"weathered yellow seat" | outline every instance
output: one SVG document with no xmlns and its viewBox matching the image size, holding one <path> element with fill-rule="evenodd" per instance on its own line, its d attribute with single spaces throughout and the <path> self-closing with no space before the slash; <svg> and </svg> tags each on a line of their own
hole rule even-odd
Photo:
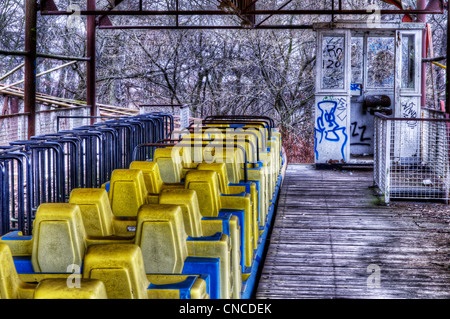
<svg viewBox="0 0 450 319">
<path fill-rule="evenodd" d="M 181 276 L 150 274 L 146 274 L 144 264 L 143 256 L 140 247 L 134 244 L 107 244 L 105 245 L 93 245 L 89 247 L 86 255 L 83 273 L 83 278 L 96 279 L 102 281 L 105 285 L 108 298 L 113 299 L 173 299 L 177 298 L 204 299 L 208 298 L 206 283 L 204 279 L 194 276 Z"/>
<path fill-rule="evenodd" d="M 258 191 L 255 183 L 251 182 L 237 184 L 233 184 L 229 182 L 227 169 L 225 163 L 203 163 L 198 165 L 197 170 L 202 171 L 213 171 L 217 173 L 219 181 L 219 186 L 221 194 L 230 195 L 238 195 L 244 193 L 250 194 L 251 201 L 253 214 L 258 220 L 260 219 L 259 210 Z M 258 221 L 253 223 L 255 237 L 259 233 L 258 225 Z M 254 248 L 256 248 L 257 240 L 254 240 Z"/>
<path fill-rule="evenodd" d="M 164 148 L 156 148 L 153 157 L 153 161 L 158 164 L 161 174 L 162 180 L 166 183 L 179 183 L 181 180 L 181 173 L 182 165 L 181 154 L 177 149 L 170 147 Z"/>
<path fill-rule="evenodd" d="M 187 235 L 193 237 L 200 237 L 204 236 L 201 221 L 203 216 L 200 213 L 198 205 L 197 195 L 195 191 L 191 190 L 187 190 L 183 188 L 184 189 L 168 189 L 162 190 L 159 196 L 159 204 L 169 204 L 176 205 L 180 206 L 183 215 L 184 227 Z"/>
<path fill-rule="evenodd" d="M 257 183 L 257 203 L 259 214 L 258 218 L 260 226 L 265 225 L 270 200 L 269 191 L 269 183 L 267 167 L 265 162 L 259 162 L 255 163 L 247 164 L 247 181 Z M 226 152 L 222 152 L 219 150 L 215 153 L 216 158 L 222 158 L 222 162 L 226 164 L 228 178 L 230 183 L 235 184 L 239 184 L 245 181 L 244 166 L 244 160 L 242 152 L 239 148 L 235 150 L 229 150 Z M 256 198 L 254 192 L 251 198 Z"/>
<path fill-rule="evenodd" d="M 184 270 L 185 264 L 187 257 L 206 257 L 219 258 L 220 268 L 220 288 L 221 298 L 228 299 L 231 297 L 232 286 L 231 277 L 231 267 L 229 238 L 227 235 L 219 233 L 214 237 L 206 237 L 198 238 L 188 237 L 185 231 L 182 211 L 179 205 L 160 204 L 156 205 L 152 204 L 142 206 L 139 212 L 137 229 L 136 234 L 136 244 L 141 247 L 144 258 L 144 264 L 147 273 L 165 273 L 182 274 Z"/>
<path fill-rule="evenodd" d="M 79 279 L 79 286 L 68 286 L 67 279 L 61 278 L 54 279 L 43 279 L 37 286 L 34 295 L 34 299 L 108 299 L 105 286 L 102 281 L 95 279 Z"/>
<path fill-rule="evenodd" d="M 173 274 L 169 275 L 161 274 L 155 274 L 151 275 L 147 275 L 147 279 L 149 280 L 150 284 L 148 291 L 148 298 L 151 299 L 211 299 L 207 291 L 207 284 L 205 279 L 189 275 L 179 275 Z M 174 289 L 174 285 L 180 289 Z"/>
<path fill-rule="evenodd" d="M 22 251 L 18 254 L 13 253 L 15 265 L 19 278 L 25 282 L 39 282 L 44 279 L 67 278 L 73 275 L 74 271 L 81 269 L 86 249 L 88 245 L 88 238 L 84 226 L 83 220 L 79 206 L 75 204 L 67 203 L 44 203 L 39 206 L 36 215 L 34 222 L 33 235 L 22 241 L 28 241 L 31 243 L 29 251 Z M 14 234 L 7 234 L 4 242 L 8 244 L 15 241 Z"/>
<path fill-rule="evenodd" d="M 169 189 L 174 189 L 182 187 L 196 191 L 199 205 L 199 211 L 203 217 L 219 217 L 219 212 L 223 209 L 223 213 L 230 213 L 229 210 L 233 210 L 235 216 L 239 218 L 241 236 L 240 243 L 242 255 L 246 257 L 241 259 L 243 267 L 250 267 L 252 262 L 253 252 L 257 244 L 257 239 L 259 235 L 257 222 L 258 218 L 257 211 L 253 206 L 250 194 L 241 194 L 234 196 L 221 196 L 218 176 L 214 170 L 192 170 L 186 174 L 185 183 L 179 183 Z M 157 178 L 157 165 L 153 162 L 140 162 L 140 167 L 146 170 L 148 179 Z M 159 190 L 164 190 L 166 184 L 163 184 Z M 236 210 L 243 212 L 240 215 L 236 214 Z M 234 246 L 238 241 L 232 238 Z M 253 195 L 257 194 L 255 188 L 253 188 Z M 255 196 L 253 201 L 257 202 Z"/>
<path fill-rule="evenodd" d="M 7 244 L 0 243 L 0 299 L 32 299 L 33 297 L 36 286 L 36 284 L 31 284 L 23 282 L 19 277 L 15 268 L 13 259 L 10 248 Z"/>
<path fill-rule="evenodd" d="M 77 265 L 81 267 L 86 248 L 85 240 L 86 236 L 80 209 L 77 205 L 65 203 L 44 203 L 39 206 L 36 215 L 34 223 L 34 238 L 31 259 L 32 265 L 35 272 L 48 273 L 69 273 L 68 267 L 72 265 Z"/>
<path fill-rule="evenodd" d="M 108 193 L 111 207 L 114 216 L 125 217 L 136 217 L 137 212 L 142 205 L 147 203 L 147 190 L 145 185 L 144 176 L 141 170 L 133 169 L 117 169 L 112 172 Z"/>
<path fill-rule="evenodd" d="M 133 244 L 110 244 L 106 245 L 93 245 L 88 248 L 88 252 L 84 261 L 83 274 L 83 278 L 97 279 L 103 282 L 106 288 L 107 295 L 111 299 L 148 299 L 147 288 L 149 285 L 144 268 L 143 263 L 142 254 L 139 247 Z"/>
<path fill-rule="evenodd" d="M 241 241 L 242 245 L 241 250 L 244 256 L 244 267 L 250 267 L 252 263 L 254 245 L 253 241 L 258 239 L 258 233 L 255 233 L 255 229 L 254 224 L 257 223 L 257 217 L 252 209 L 250 194 L 244 194 L 235 196 L 231 195 L 221 195 L 218 177 L 217 173 L 213 171 L 203 170 L 205 171 L 198 170 L 187 173 L 185 181 L 185 188 L 195 190 L 197 194 L 201 214 L 205 217 L 218 217 L 220 213 L 227 212 L 232 214 L 238 216 L 242 234 Z"/>
<path fill-rule="evenodd" d="M 113 215 L 110 204 L 108 194 L 104 188 L 78 188 L 72 190 L 69 199 L 69 203 L 78 205 L 81 211 L 85 229 L 88 237 L 112 237 L 116 236 L 121 237 L 134 237 L 136 225 L 136 217 L 119 217 Z"/>
<path fill-rule="evenodd" d="M 197 194 L 194 190 L 184 189 L 166 189 L 161 191 L 159 199 L 159 204 L 171 204 L 180 206 L 183 216 L 184 224 L 187 235 L 191 237 L 195 237 L 212 236 L 219 232 L 223 232 L 230 237 L 232 249 L 231 248 L 233 288 L 233 298 L 239 299 L 242 286 L 242 269 L 241 265 L 240 234 L 239 219 L 235 216 L 224 216 L 224 218 L 205 218 L 201 215 L 198 203 Z"/>
<path fill-rule="evenodd" d="M 21 280 L 16 270 L 11 252 L 8 245 L 0 243 L 0 299 L 89 299 L 106 298 L 106 292 L 102 282 L 80 279 L 80 285 L 75 287 L 68 286 L 68 278 L 60 278 L 44 279 L 37 283 L 27 283 Z"/>
<path fill-rule="evenodd" d="M 72 190 L 69 199 L 69 203 L 77 204 L 81 211 L 85 229 L 88 236 L 110 236 L 114 234 L 113 219 L 114 215 L 112 213 L 107 192 L 103 189 L 91 188 L 80 188 Z"/>
<path fill-rule="evenodd" d="M 148 203 L 150 204 L 154 203 L 158 203 L 159 197 L 160 192 L 164 185 L 160 172 L 158 164 L 156 162 L 144 161 L 132 161 L 129 167 L 131 169 L 137 169 L 142 171 L 144 176 L 144 181 L 146 186 L 148 199 Z"/>
</svg>

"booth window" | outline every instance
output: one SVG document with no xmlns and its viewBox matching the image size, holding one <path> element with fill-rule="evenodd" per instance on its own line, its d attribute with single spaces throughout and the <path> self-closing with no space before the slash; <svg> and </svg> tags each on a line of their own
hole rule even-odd
<svg viewBox="0 0 450 319">
<path fill-rule="evenodd" d="M 322 55 L 323 59 L 322 72 L 322 89 L 344 89 L 344 82 L 345 76 L 344 72 L 345 56 L 345 40 L 344 36 L 324 36 L 322 42 Z"/>
<path fill-rule="evenodd" d="M 363 37 L 352 37 L 351 40 L 351 83 L 358 84 L 363 84 L 363 75 L 364 57 L 363 53 L 364 39 Z"/>
<path fill-rule="evenodd" d="M 367 62 L 368 66 L 367 70 L 367 85 L 371 88 L 394 88 L 395 54 L 395 41 L 393 37 L 369 37 L 367 45 Z"/>
<path fill-rule="evenodd" d="M 402 48 L 402 73 L 401 77 L 402 81 L 402 88 L 413 89 L 415 88 L 415 51 L 414 47 L 415 41 L 415 37 L 412 33 L 411 35 L 403 35 Z"/>
</svg>

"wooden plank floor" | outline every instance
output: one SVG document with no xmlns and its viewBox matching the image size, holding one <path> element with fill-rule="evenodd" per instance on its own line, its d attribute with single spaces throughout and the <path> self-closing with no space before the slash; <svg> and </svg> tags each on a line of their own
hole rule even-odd
<svg viewBox="0 0 450 319">
<path fill-rule="evenodd" d="M 317 170 L 311 165 L 289 165 L 282 188 L 268 249 L 255 297 L 259 299 L 348 298 L 450 298 L 450 209 L 443 203 L 394 202 L 388 206 L 379 203 L 372 187 L 372 171 L 351 170 Z"/>
</svg>

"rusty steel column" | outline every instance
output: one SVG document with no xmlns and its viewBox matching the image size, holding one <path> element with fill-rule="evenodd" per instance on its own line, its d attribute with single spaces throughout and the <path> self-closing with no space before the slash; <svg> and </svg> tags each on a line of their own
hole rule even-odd
<svg viewBox="0 0 450 319">
<path fill-rule="evenodd" d="M 421 107 L 426 107 L 426 71 L 427 63 L 423 62 L 421 64 L 421 95 L 422 93 L 421 100 Z M 422 35 L 422 59 L 426 58 L 427 56 L 426 42 L 427 33 L 426 29 L 424 29 Z M 426 0 L 418 0 L 417 3 L 417 9 L 421 10 L 425 10 L 426 6 Z M 417 17 L 418 22 L 426 23 L 427 21 L 427 15 L 425 14 L 418 14 Z"/>
<path fill-rule="evenodd" d="M 90 106 L 90 116 L 97 116 L 98 112 L 96 102 L 96 40 L 96 34 L 95 30 L 96 26 L 96 15 L 88 15 L 87 18 L 87 56 L 89 60 L 87 63 L 87 98 L 86 96 L 87 105 Z M 96 10 L 96 4 L 95 0 L 87 0 L 87 10 Z M 91 118 L 91 124 L 94 124 L 95 120 L 94 118 Z"/>
<path fill-rule="evenodd" d="M 37 6 L 36 0 L 26 0 L 25 7 L 25 50 L 27 53 L 24 58 L 25 62 L 24 71 L 24 112 L 28 114 L 27 137 L 29 139 L 30 137 L 35 135 L 36 119 L 36 52 Z"/>
<path fill-rule="evenodd" d="M 445 110 L 447 114 L 450 114 L 450 101 L 449 97 L 450 89 L 450 80 L 449 82 L 450 76 L 449 71 L 447 71 L 446 74 L 446 105 Z M 448 61 L 448 57 L 450 50 L 449 32 L 450 10 L 448 2 L 447 4 L 447 35 L 446 33 L 447 39 L 447 49 L 446 53 L 447 57 L 447 69 L 449 64 Z"/>
</svg>

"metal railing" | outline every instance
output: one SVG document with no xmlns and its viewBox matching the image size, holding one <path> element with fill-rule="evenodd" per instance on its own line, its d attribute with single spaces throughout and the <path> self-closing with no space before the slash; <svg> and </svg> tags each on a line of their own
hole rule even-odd
<svg viewBox="0 0 450 319">
<path fill-rule="evenodd" d="M 422 109 L 422 118 L 396 118 L 377 113 L 374 118 L 374 137 L 375 141 L 374 148 L 374 181 L 385 197 L 386 204 L 392 199 L 437 200 L 443 200 L 448 204 L 450 183 L 449 161 L 450 119 L 446 117 L 445 113 Z"/>
<path fill-rule="evenodd" d="M 128 168 L 133 158 L 133 152 L 137 146 L 146 143 L 153 143 L 168 136 L 173 128 L 173 118 L 170 114 L 156 113 L 149 113 L 101 122 L 68 130 L 33 137 L 29 140 L 22 140 L 10 142 L 8 146 L 0 146 L 0 236 L 12 230 L 22 231 L 23 235 L 30 235 L 32 231 L 32 222 L 38 207 L 41 203 L 54 202 L 66 202 L 74 188 L 98 188 L 110 179 L 112 171 L 119 168 Z M 143 150 L 139 155 L 145 155 Z"/>
</svg>

